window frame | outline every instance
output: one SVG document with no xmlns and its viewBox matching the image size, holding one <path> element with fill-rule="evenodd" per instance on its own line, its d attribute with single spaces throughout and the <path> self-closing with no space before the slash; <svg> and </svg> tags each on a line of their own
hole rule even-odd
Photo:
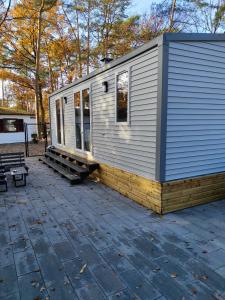
<svg viewBox="0 0 225 300">
<path fill-rule="evenodd" d="M 56 99 L 55 100 L 55 108 L 56 124 L 56 140 L 58 145 L 63 146 L 62 141 L 62 111 L 61 106 L 62 102 L 61 99 L 63 98 L 59 97 Z M 58 137 L 59 133 L 58 131 L 57 116 L 57 101 L 59 101 L 59 108 L 60 112 L 59 110 L 60 122 L 60 133 L 61 143 L 59 143 Z"/>
<path fill-rule="evenodd" d="M 4 126 L 4 121 L 15 121 L 15 122 L 19 120 L 22 121 L 23 130 L 18 130 L 18 128 L 16 124 L 15 123 L 16 128 L 16 131 L 5 131 L 7 130 L 0 131 L 0 133 L 12 134 L 15 133 L 13 134 L 20 133 L 24 133 L 24 125 L 25 123 L 23 118 L 1 118 L 1 120 L 3 123 L 3 129 L 5 125 Z"/>
<path fill-rule="evenodd" d="M 74 125 L 75 131 L 75 149 L 78 153 L 85 154 L 92 154 L 92 85 L 90 82 L 80 86 L 76 86 L 73 90 L 73 101 L 74 117 L 74 121 L 75 127 Z M 86 89 L 89 89 L 89 96 L 90 114 L 90 151 L 84 150 L 84 141 L 83 136 L 84 132 L 83 119 L 83 104 L 82 91 Z M 79 92 L 80 93 L 80 97 L 81 121 L 81 140 L 82 138 L 81 145 L 81 149 L 77 148 L 76 141 L 76 118 L 74 100 L 74 95 Z"/>
<path fill-rule="evenodd" d="M 115 74 L 115 125 L 126 125 L 130 126 L 130 89 L 131 83 L 130 85 L 131 75 L 131 67 L 129 66 L 130 67 L 125 67 L 118 70 Z M 117 89 L 118 85 L 117 79 L 118 75 L 123 74 L 121 73 L 127 72 L 128 74 L 128 92 L 127 109 L 127 121 L 122 122 L 118 121 L 117 109 L 118 101 Z"/>
</svg>

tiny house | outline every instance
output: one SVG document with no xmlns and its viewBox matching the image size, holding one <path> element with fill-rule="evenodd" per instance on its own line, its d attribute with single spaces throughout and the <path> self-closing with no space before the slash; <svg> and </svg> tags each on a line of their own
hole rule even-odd
<svg viewBox="0 0 225 300">
<path fill-rule="evenodd" d="M 35 127 L 36 120 L 34 114 L 26 112 L 23 111 L 19 112 L 16 111 L 11 108 L 8 109 L 4 108 L 0 108 L 0 144 L 22 143 L 25 141 L 25 124 L 29 124 L 28 140 L 31 141 L 31 134 L 35 132 L 36 132 L 36 125 Z"/>
<path fill-rule="evenodd" d="M 102 68 L 66 86 L 50 95 L 49 102 L 51 125 L 52 144 L 59 149 L 99 162 L 100 168 L 95 174 L 102 182 L 126 196 L 159 213 L 164 213 L 219 199 L 225 198 L 225 34 L 198 34 L 166 33 L 124 56 L 106 65 Z"/>
</svg>

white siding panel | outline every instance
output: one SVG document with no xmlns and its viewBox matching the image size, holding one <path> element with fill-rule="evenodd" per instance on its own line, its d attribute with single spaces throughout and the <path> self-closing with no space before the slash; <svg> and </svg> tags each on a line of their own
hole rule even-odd
<svg viewBox="0 0 225 300">
<path fill-rule="evenodd" d="M 91 87 L 92 130 L 92 156 L 98 161 L 151 179 L 155 179 L 156 149 L 157 102 L 158 88 L 158 48 L 155 48 L 140 55 L 125 63 L 92 78 L 88 81 Z M 87 81 L 71 88 L 60 94 L 51 98 L 51 116 L 53 144 L 60 148 L 73 152 L 76 151 L 75 146 L 75 119 L 73 97 L 74 90 L 87 86 Z M 115 124 L 115 77 L 117 72 L 123 70 L 127 70 L 130 69 L 130 125 Z M 68 102 L 65 106 L 65 119 L 66 141 L 65 147 L 57 145 L 55 100 L 61 97 L 67 97 Z M 108 81 L 108 94 L 102 91 L 102 81 Z"/>
<path fill-rule="evenodd" d="M 225 171 L 225 69 L 225 42 L 171 42 L 169 48 L 168 87 L 167 133 L 166 146 L 166 155 L 165 180 L 172 180 L 190 177 Z"/>
<path fill-rule="evenodd" d="M 155 179 L 156 147 L 156 123 L 158 82 L 158 47 L 141 55 L 125 64 L 102 74 L 100 81 L 99 76 L 95 78 L 92 84 L 93 134 L 93 152 L 94 156 L 97 160 L 151 179 Z M 115 123 L 115 76 L 117 71 L 125 69 L 130 68 L 130 125 L 119 125 Z M 101 83 L 106 80 L 109 82 L 109 92 L 106 94 L 103 93 Z"/>
</svg>

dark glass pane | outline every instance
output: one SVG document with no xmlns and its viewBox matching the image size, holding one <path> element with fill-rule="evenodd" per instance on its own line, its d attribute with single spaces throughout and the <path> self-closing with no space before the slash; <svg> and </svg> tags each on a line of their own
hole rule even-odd
<svg viewBox="0 0 225 300">
<path fill-rule="evenodd" d="M 62 97 L 61 101 L 62 105 L 62 127 L 63 139 L 63 143 L 65 146 L 65 121 L 64 110 L 65 112 L 64 104 L 64 100 Z"/>
<path fill-rule="evenodd" d="M 117 122 L 127 122 L 128 112 L 128 72 L 124 72 L 117 75 Z"/>
<path fill-rule="evenodd" d="M 22 119 L 17 119 L 15 123 L 17 131 L 18 132 L 24 132 L 24 120 Z"/>
<path fill-rule="evenodd" d="M 86 151 L 90 151 L 90 104 L 89 93 L 89 89 L 86 89 L 82 91 L 83 107 L 83 115 L 84 133 L 84 150 Z"/>
<path fill-rule="evenodd" d="M 17 120 L 13 119 L 12 120 L 8 119 L 5 119 L 4 122 L 4 132 L 17 132 L 17 128 L 16 123 Z"/>
<path fill-rule="evenodd" d="M 76 148 L 78 149 L 82 149 L 81 131 L 81 101 L 80 92 L 78 92 L 74 94 L 74 100 L 75 112 L 75 116 L 76 134 Z"/>
<path fill-rule="evenodd" d="M 60 100 L 56 100 L 56 115 L 57 131 L 57 140 L 58 144 L 61 144 L 61 123 L 60 108 Z"/>
</svg>

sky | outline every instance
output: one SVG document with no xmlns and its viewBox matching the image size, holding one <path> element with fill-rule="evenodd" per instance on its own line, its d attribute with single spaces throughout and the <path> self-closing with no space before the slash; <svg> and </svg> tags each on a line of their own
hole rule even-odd
<svg viewBox="0 0 225 300">
<path fill-rule="evenodd" d="M 131 1 L 133 2 L 132 6 L 129 10 L 129 13 L 132 14 L 141 14 L 147 12 L 147 13 L 150 12 L 150 8 L 152 3 L 154 2 L 158 2 L 159 1 L 147 0 L 135 0 Z"/>
</svg>

